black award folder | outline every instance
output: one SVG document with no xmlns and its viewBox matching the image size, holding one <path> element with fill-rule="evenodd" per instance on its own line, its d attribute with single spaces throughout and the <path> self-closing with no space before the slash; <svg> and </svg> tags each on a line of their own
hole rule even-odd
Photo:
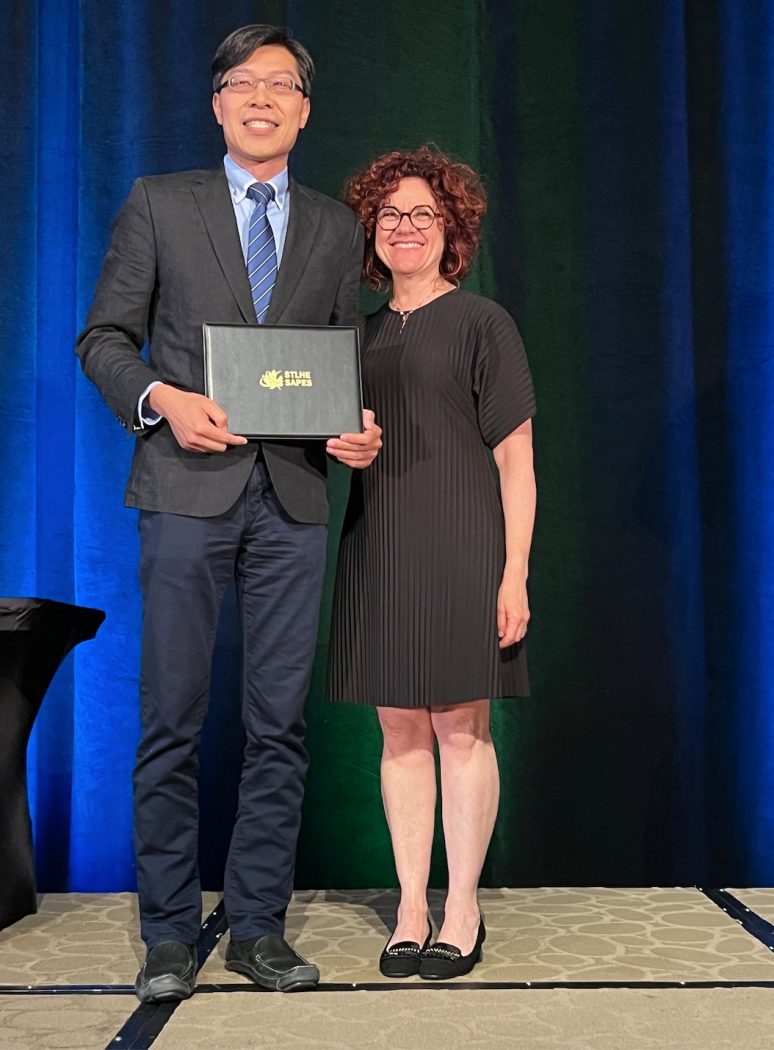
<svg viewBox="0 0 774 1050">
<path fill-rule="evenodd" d="M 355 327 L 235 325 L 203 323 L 205 393 L 227 412 L 229 432 L 250 438 L 319 439 L 362 431 L 362 399 L 359 360 L 359 331 Z"/>
</svg>

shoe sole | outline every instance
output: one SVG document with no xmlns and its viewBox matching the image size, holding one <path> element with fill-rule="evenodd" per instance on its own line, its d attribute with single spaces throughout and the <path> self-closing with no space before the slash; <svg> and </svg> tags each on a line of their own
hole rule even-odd
<svg viewBox="0 0 774 1050">
<path fill-rule="evenodd" d="M 390 972 L 384 968 L 380 963 L 379 968 L 380 974 L 387 979 L 405 979 L 412 976 L 416 976 L 419 972 L 419 965 L 412 969 L 404 972 Z"/>
<path fill-rule="evenodd" d="M 151 979 L 141 985 L 135 984 L 135 990 L 137 997 L 142 1003 L 157 1002 L 168 1002 L 179 1001 L 192 997 L 194 986 L 171 974 Z"/>
<path fill-rule="evenodd" d="M 313 965 L 296 967 L 276 978 L 264 976 L 253 968 L 237 961 L 227 961 L 224 966 L 227 970 L 241 974 L 247 977 L 260 987 L 270 991 L 293 992 L 305 991 L 314 989 L 319 981 L 319 971 Z"/>
</svg>

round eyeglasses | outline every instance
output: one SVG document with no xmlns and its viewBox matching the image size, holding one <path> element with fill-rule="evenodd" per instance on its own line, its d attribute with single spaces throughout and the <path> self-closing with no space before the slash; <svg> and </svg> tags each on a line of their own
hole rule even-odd
<svg viewBox="0 0 774 1050">
<path fill-rule="evenodd" d="M 245 74 L 235 74 L 228 78 L 215 89 L 217 94 L 226 87 L 237 93 L 247 94 L 254 91 L 261 82 L 271 94 L 279 96 L 288 96 L 297 91 L 304 95 L 303 87 L 292 80 L 290 76 L 255 77 Z"/>
<path fill-rule="evenodd" d="M 376 223 L 384 230 L 391 231 L 398 228 L 404 216 L 408 217 L 409 221 L 417 230 L 429 229 L 440 215 L 429 206 L 418 205 L 408 212 L 402 212 L 391 206 L 385 206 L 376 213 Z"/>
</svg>

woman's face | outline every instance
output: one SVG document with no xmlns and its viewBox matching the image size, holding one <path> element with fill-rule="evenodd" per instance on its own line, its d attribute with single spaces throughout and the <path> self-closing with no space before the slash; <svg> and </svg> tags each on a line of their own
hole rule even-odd
<svg viewBox="0 0 774 1050">
<path fill-rule="evenodd" d="M 418 229 L 413 225 L 407 214 L 403 214 L 397 227 L 391 230 L 384 230 L 377 223 L 375 229 L 375 249 L 378 256 L 394 276 L 426 277 L 430 280 L 439 275 L 439 268 L 445 244 L 442 218 L 437 217 L 427 229 Z M 393 193 L 382 201 L 380 208 L 391 207 L 402 213 L 409 213 L 416 208 L 426 209 L 435 214 L 440 210 L 428 184 L 424 179 L 410 177 L 402 179 Z"/>
</svg>

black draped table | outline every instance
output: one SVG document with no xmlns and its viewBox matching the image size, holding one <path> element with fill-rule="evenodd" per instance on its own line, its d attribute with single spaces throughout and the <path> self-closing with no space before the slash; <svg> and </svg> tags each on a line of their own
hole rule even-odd
<svg viewBox="0 0 774 1050">
<path fill-rule="evenodd" d="M 93 638 L 105 617 L 104 611 L 44 599 L 24 598 L 0 598 L 0 929 L 37 910 L 35 869 L 26 779 L 26 749 L 31 730 L 45 693 L 63 658 L 79 642 Z"/>
</svg>

